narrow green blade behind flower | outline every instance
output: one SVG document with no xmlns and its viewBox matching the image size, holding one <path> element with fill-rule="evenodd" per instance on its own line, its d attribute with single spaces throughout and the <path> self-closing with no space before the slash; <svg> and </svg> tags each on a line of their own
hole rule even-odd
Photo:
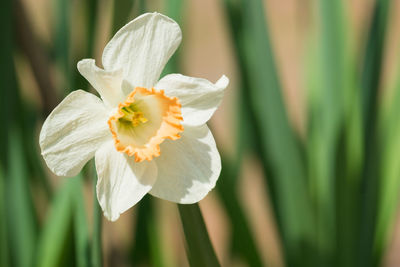
<svg viewBox="0 0 400 267">
<path fill-rule="evenodd" d="M 74 252 L 70 250 L 71 246 L 70 242 L 73 235 L 71 235 L 72 229 L 73 215 L 75 207 L 74 195 L 79 185 L 78 176 L 64 181 L 63 185 L 55 195 L 54 199 L 48 212 L 38 244 L 37 261 L 37 266 L 45 267 L 62 266 L 67 266 L 67 264 L 74 264 L 71 255 Z"/>
<path fill-rule="evenodd" d="M 3 87 L 0 91 L 0 122 L 3 128 L 0 132 L 0 267 L 6 267 L 10 266 L 8 238 L 6 200 L 6 190 L 7 190 L 5 173 L 7 166 L 8 156 L 7 158 L 8 143 L 9 115 L 10 107 L 12 103 L 10 96 L 15 89 L 13 78 L 13 70 L 14 72 L 12 55 L 13 43 L 13 19 L 12 14 L 13 0 L 5 0 L 0 2 L 0 20 L 2 27 L 2 32 L 3 36 L 0 45 L 0 57 L 2 60 L 2 64 L 0 64 L 0 78 L 3 83 Z"/>
<path fill-rule="evenodd" d="M 141 265 L 149 265 L 157 267 L 167 266 L 168 264 L 165 258 L 164 252 L 160 246 L 160 229 L 157 218 L 157 210 L 155 206 L 155 199 L 147 194 L 140 202 L 135 211 L 137 214 L 137 222 L 136 224 L 134 245 L 132 255 L 132 262 Z"/>
<path fill-rule="evenodd" d="M 98 11 L 98 7 L 99 1 L 97 0 L 88 0 L 86 2 L 87 16 L 86 14 L 87 20 L 86 19 L 87 30 L 87 37 L 88 35 L 87 43 L 86 56 L 84 57 L 93 57 L 94 59 L 94 52 L 96 36 L 95 33 L 96 33 L 96 29 L 98 14 L 97 9 Z"/>
<path fill-rule="evenodd" d="M 131 17 L 133 14 L 133 5 L 135 1 L 136 0 L 114 0 L 113 5 L 113 13 L 112 30 L 112 34 L 114 34 L 131 19 L 133 19 Z"/>
<path fill-rule="evenodd" d="M 317 264 L 326 266 L 343 263 L 341 251 L 338 256 L 334 250 L 351 251 L 349 247 L 353 245 L 354 238 L 350 239 L 351 235 L 348 231 L 347 223 L 353 219 L 351 215 L 356 213 L 353 209 L 351 214 L 344 213 L 353 201 L 348 197 L 355 197 L 342 189 L 347 187 L 349 182 L 344 174 L 340 176 L 337 168 L 337 152 L 344 122 L 347 101 L 351 100 L 352 94 L 355 90 L 351 83 L 352 63 L 348 40 L 346 33 L 349 29 L 343 1 L 319 0 L 317 7 L 317 22 L 318 26 L 314 43 L 309 48 L 314 66 L 309 70 L 310 74 L 308 78 L 309 97 L 307 154 L 309 174 L 310 191 L 316 211 L 316 245 L 319 251 L 315 258 Z M 338 217 L 340 228 L 336 229 L 336 212 L 340 213 Z M 335 194 L 337 184 L 339 193 Z M 353 247 L 352 254 L 356 253 Z M 344 156 L 340 154 L 339 159 Z M 348 234 L 343 236 L 343 232 Z"/>
<path fill-rule="evenodd" d="M 11 106 L 16 101 L 12 97 L 15 91 L 14 71 L 13 56 L 14 37 L 13 30 L 13 19 L 12 15 L 13 5 L 13 0 L 5 0 L 0 2 L 0 22 L 2 26 L 2 41 L 0 44 L 0 57 L 2 60 L 2 64 L 0 64 L 0 77 L 2 81 L 2 88 L 0 91 L 0 122 L 3 128 L 0 132 L 0 163 L 5 170 L 7 161 L 8 135 L 7 129 L 9 128 Z"/>
<path fill-rule="evenodd" d="M 374 244 L 374 253 L 379 262 L 384 252 L 386 251 L 393 236 L 395 217 L 397 213 L 400 184 L 400 166 L 399 162 L 400 154 L 400 81 L 398 77 L 393 93 L 390 89 L 390 94 L 386 95 L 385 105 L 381 109 L 379 125 L 379 137 L 382 148 L 381 158 L 382 166 L 379 177 L 378 207 L 377 222 Z M 400 65 L 398 63 L 397 70 L 398 74 L 400 70 Z"/>
<path fill-rule="evenodd" d="M 376 0 L 371 16 L 370 28 L 366 46 L 365 55 L 363 61 L 361 82 L 362 84 L 362 106 L 363 120 L 365 127 L 369 127 L 368 123 L 369 123 L 371 116 L 377 112 L 378 92 L 379 87 L 382 75 L 382 63 L 384 48 L 387 24 L 390 10 L 391 0 Z"/>
<path fill-rule="evenodd" d="M 188 204 L 184 205 L 178 204 L 179 211 L 185 235 L 186 241 L 186 248 L 189 262 L 192 267 L 204 267 L 202 266 L 215 267 L 220 266 L 219 264 L 212 245 L 210 240 L 208 234 L 200 209 L 198 204 Z"/>
<path fill-rule="evenodd" d="M 184 6 L 184 2 L 181 0 L 168 0 L 167 2 L 166 11 L 166 15 L 176 21 L 184 31 L 184 26 L 182 17 L 183 15 Z M 161 77 L 163 77 L 168 74 L 174 73 L 178 73 L 180 68 L 179 63 L 180 55 L 179 51 L 181 51 L 181 47 L 178 48 L 178 49 L 172 56 L 165 67 L 162 73 Z"/>
<path fill-rule="evenodd" d="M 10 147 L 8 155 L 8 170 L 6 182 L 7 218 L 8 231 L 10 243 L 9 242 L 13 266 L 32 266 L 34 261 L 36 244 L 36 219 L 35 219 L 33 203 L 29 189 L 28 176 L 22 144 L 22 140 L 21 135 L 17 128 L 11 128 L 9 133 Z"/>
<path fill-rule="evenodd" d="M 91 266 L 94 267 L 99 266 L 103 266 L 103 259 L 102 236 L 102 229 L 103 213 L 97 198 L 97 190 L 96 190 L 98 178 L 96 171 L 95 164 L 94 160 L 92 160 L 91 165 L 92 173 L 91 177 L 93 178 L 92 180 L 93 186 L 92 184 L 93 190 L 93 221 L 91 249 Z"/>
<path fill-rule="evenodd" d="M 149 196 L 145 196 L 137 205 L 135 211 L 137 214 L 136 218 L 135 233 L 134 243 L 131 255 L 131 262 L 142 265 L 150 265 L 152 260 L 151 255 L 150 242 L 155 241 L 150 239 L 148 235 L 150 231 L 152 224 L 151 220 L 154 220 L 154 210 Z"/>
<path fill-rule="evenodd" d="M 74 235 L 75 233 L 74 239 L 76 259 L 76 263 L 77 267 L 90 267 L 90 244 L 88 224 L 87 217 L 87 212 L 84 204 L 85 202 L 83 192 L 83 175 L 79 175 L 74 179 L 76 180 L 73 186 L 74 190 L 73 199 L 72 197 L 73 205 L 72 207 L 73 211 L 73 220 Z"/>
<path fill-rule="evenodd" d="M 378 211 L 378 206 L 380 179 L 379 175 L 381 171 L 382 157 L 382 145 L 378 136 L 378 105 L 379 101 L 378 92 L 382 75 L 382 62 L 385 40 L 388 17 L 391 1 L 389 0 L 377 0 L 374 7 L 363 64 L 361 80 L 362 117 L 364 134 L 364 142 L 365 150 L 364 161 L 365 161 L 362 175 L 363 185 L 361 198 L 362 204 L 361 217 L 362 223 L 360 229 L 359 246 L 360 244 L 359 259 L 361 266 L 372 266 L 378 262 L 381 256 L 373 253 L 373 249 L 376 226 L 376 218 Z"/>
<path fill-rule="evenodd" d="M 13 37 L 12 30 L 13 28 L 11 16 L 13 13 L 11 2 L 7 1 L 2 1 L 1 12 L 3 12 L 1 18 L 4 19 L 4 28 L 5 40 L 0 51 L 4 52 L 2 59 L 2 66 L 6 67 L 1 71 L 1 77 L 5 84 L 3 99 L 2 108 L 6 108 L 1 113 L 5 115 L 4 121 L 2 117 L 4 138 L 1 145 L 4 149 L 0 164 L 5 169 L 4 189 L 5 199 L 4 203 L 7 203 L 5 210 L 6 215 L 4 217 L 6 221 L 8 246 L 10 258 L 10 262 L 12 266 L 29 266 L 33 265 L 35 257 L 35 249 L 37 230 L 37 225 L 31 192 L 29 186 L 29 173 L 24 138 L 29 138 L 21 134 L 30 135 L 29 131 L 23 131 L 24 127 L 24 121 L 26 108 L 23 104 L 20 96 L 16 76 L 13 55 Z"/>
<path fill-rule="evenodd" d="M 6 267 L 10 266 L 9 259 L 9 252 L 7 239 L 6 210 L 5 194 L 4 177 L 3 169 L 0 164 L 0 267 Z"/>
<path fill-rule="evenodd" d="M 66 88 L 66 92 L 73 90 L 72 85 L 72 71 L 70 59 L 70 9 L 69 0 L 57 0 L 56 3 L 56 9 L 55 40 L 55 44 L 56 60 L 60 69 L 61 73 L 63 74 L 65 83 L 60 85 Z"/>
</svg>

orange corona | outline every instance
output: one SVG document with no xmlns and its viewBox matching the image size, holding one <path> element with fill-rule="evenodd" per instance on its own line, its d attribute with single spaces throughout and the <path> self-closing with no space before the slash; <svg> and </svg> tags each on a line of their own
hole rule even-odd
<svg viewBox="0 0 400 267">
<path fill-rule="evenodd" d="M 180 124 L 183 120 L 181 110 L 181 105 L 178 98 L 166 96 L 163 90 L 148 89 L 140 87 L 136 87 L 128 96 L 124 103 L 120 103 L 116 112 L 109 118 L 108 123 L 117 151 L 123 152 L 130 156 L 134 156 L 136 162 L 140 162 L 144 160 L 150 160 L 160 155 L 160 144 L 166 139 L 176 140 L 180 137 L 179 133 L 184 131 L 184 127 Z"/>
</svg>

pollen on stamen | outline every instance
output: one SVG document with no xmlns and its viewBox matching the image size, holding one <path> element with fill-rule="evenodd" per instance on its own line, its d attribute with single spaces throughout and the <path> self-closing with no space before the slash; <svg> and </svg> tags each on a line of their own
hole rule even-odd
<svg viewBox="0 0 400 267">
<path fill-rule="evenodd" d="M 158 91 L 153 88 L 150 90 L 141 87 L 137 87 L 129 95 L 124 103 L 120 103 L 116 112 L 108 119 L 108 124 L 113 137 L 116 149 L 119 151 L 135 157 L 135 161 L 140 162 L 144 160 L 151 160 L 161 154 L 160 145 L 165 139 L 175 140 L 180 138 L 180 134 L 184 129 L 181 123 L 183 119 L 181 111 L 181 105 L 177 97 L 169 97 L 165 95 L 163 90 Z"/>
</svg>

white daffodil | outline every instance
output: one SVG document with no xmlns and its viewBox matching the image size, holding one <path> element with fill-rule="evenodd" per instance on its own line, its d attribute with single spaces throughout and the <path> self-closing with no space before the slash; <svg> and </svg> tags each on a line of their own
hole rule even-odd
<svg viewBox="0 0 400 267">
<path fill-rule="evenodd" d="M 78 70 L 98 92 L 101 98 L 81 90 L 73 91 L 57 106 L 45 121 L 40 134 L 40 145 L 43 156 L 48 166 L 57 176 L 76 176 L 86 163 L 94 156 L 98 176 L 97 197 L 107 219 L 114 221 L 125 211 L 134 205 L 147 193 L 163 199 L 183 204 L 198 202 L 214 187 L 221 170 L 221 161 L 213 136 L 206 124 L 221 102 L 224 90 L 228 84 L 228 80 L 224 75 L 214 84 L 204 79 L 194 78 L 176 74 L 168 75 L 157 81 L 165 65 L 181 42 L 181 31 L 177 23 L 166 16 L 156 13 L 147 13 L 135 19 L 120 29 L 106 46 L 103 52 L 102 61 L 104 69 L 97 67 L 93 59 L 84 59 L 78 62 Z"/>
</svg>

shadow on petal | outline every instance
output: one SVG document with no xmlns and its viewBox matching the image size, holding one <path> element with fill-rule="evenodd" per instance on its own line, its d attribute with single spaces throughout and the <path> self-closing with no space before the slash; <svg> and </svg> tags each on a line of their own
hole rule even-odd
<svg viewBox="0 0 400 267">
<path fill-rule="evenodd" d="M 166 140 L 161 146 L 161 156 L 156 159 L 158 170 L 158 178 L 150 193 L 156 197 L 183 204 L 188 204 L 197 202 L 204 198 L 209 191 L 214 188 L 221 170 L 221 160 L 213 137 L 207 125 L 196 127 L 186 127 L 184 132 L 181 138 L 175 141 Z"/>
</svg>

